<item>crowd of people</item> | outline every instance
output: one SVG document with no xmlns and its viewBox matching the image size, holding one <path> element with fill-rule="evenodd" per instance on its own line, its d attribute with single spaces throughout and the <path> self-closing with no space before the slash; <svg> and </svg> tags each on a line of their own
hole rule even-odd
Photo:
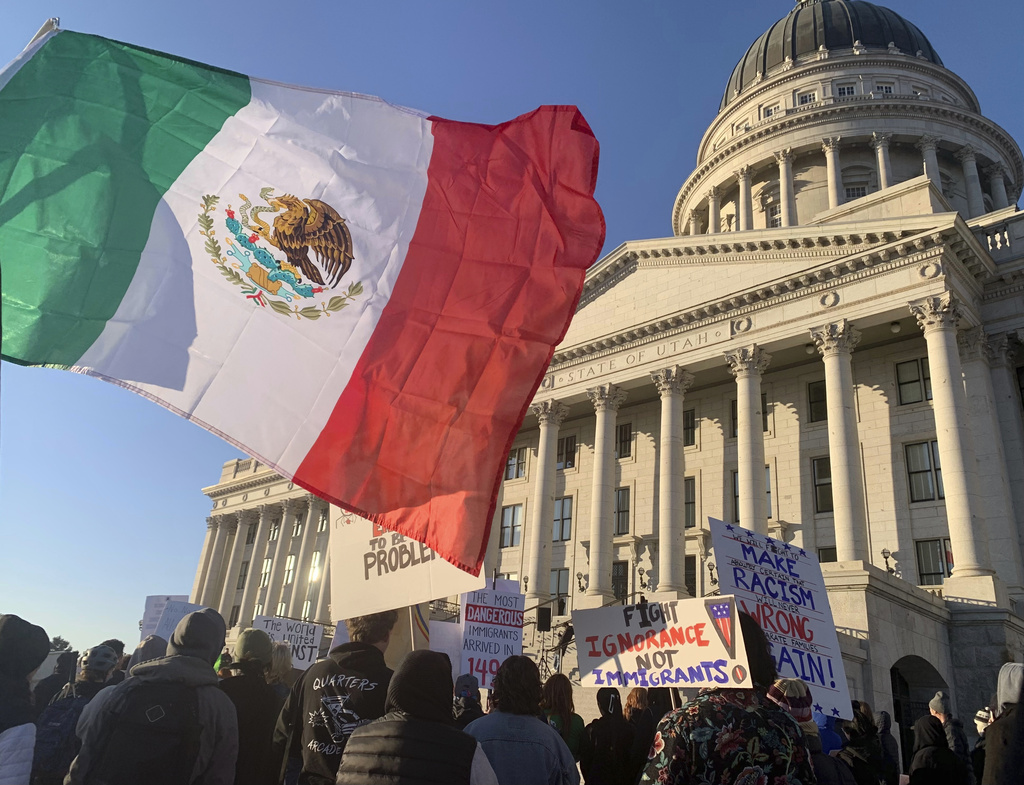
<svg viewBox="0 0 1024 785">
<path fill-rule="evenodd" d="M 422 783 L 478 785 L 633 785 L 637 783 L 690 783 L 755 785 L 992 785 L 1024 782 L 1024 722 L 1018 714 L 1024 663 L 1003 664 L 991 704 L 974 716 L 980 738 L 973 750 L 945 692 L 938 692 L 913 727 L 913 746 L 904 772 L 889 714 L 854 700 L 851 719 L 838 721 L 815 712 L 810 686 L 797 679 L 778 678 L 765 634 L 749 615 L 740 617 L 753 688 L 705 690 L 675 709 L 664 691 L 634 687 L 623 702 L 618 688 L 601 688 L 597 694 L 598 717 L 587 725 L 575 709 L 571 680 L 559 673 L 543 682 L 536 663 L 527 656 L 510 656 L 498 668 L 484 707 L 477 679 L 468 673 L 454 679 L 447 654 L 414 650 L 392 672 L 384 658 L 397 617 L 395 610 L 346 621 L 350 639 L 303 672 L 289 688 L 291 649 L 257 629 L 242 630 L 231 653 L 225 651 L 226 622 L 209 608 L 185 616 L 167 641 L 150 635 L 128 656 L 121 641 L 108 640 L 81 653 L 61 653 L 51 674 L 30 689 L 32 677 L 49 654 L 50 640 L 43 629 L 11 614 L 0 616 L 0 785 L 162 785 L 412 785 Z"/>
</svg>

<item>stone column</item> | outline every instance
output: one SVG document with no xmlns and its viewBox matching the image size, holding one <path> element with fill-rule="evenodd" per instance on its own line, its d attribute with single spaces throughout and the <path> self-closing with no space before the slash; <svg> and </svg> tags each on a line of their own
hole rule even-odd
<svg viewBox="0 0 1024 785">
<path fill-rule="evenodd" d="M 303 604 L 307 598 L 312 553 L 317 539 L 316 524 L 323 501 L 309 493 L 307 510 L 298 557 L 296 562 L 292 593 L 289 608 L 289 616 L 293 618 L 301 618 Z"/>
<path fill-rule="evenodd" d="M 873 132 L 870 144 L 875 150 L 880 189 L 884 189 L 890 187 L 893 183 L 893 178 L 889 152 L 889 148 L 892 136 L 892 133 L 885 133 Z"/>
<path fill-rule="evenodd" d="M 913 302 L 909 306 L 925 336 L 933 394 L 933 409 L 944 490 L 947 521 L 954 560 L 954 577 L 992 576 L 985 520 L 972 507 L 972 487 L 977 483 L 975 455 L 955 329 L 960 316 L 959 306 L 952 293 L 945 293 Z"/>
<path fill-rule="evenodd" d="M 1022 346 L 1015 335 L 1005 333 L 993 339 L 994 356 L 991 373 L 996 414 L 1006 461 L 1005 477 L 1024 478 L 1024 418 L 1016 371 L 1017 358 Z M 1010 482 L 1017 535 L 1021 543 L 1019 547 L 1024 548 L 1024 482 Z"/>
<path fill-rule="evenodd" d="M 321 572 L 320 580 L 320 584 L 316 606 L 313 610 L 312 619 L 327 624 L 333 624 L 336 620 L 331 619 L 329 611 L 330 593 L 330 545 L 328 540 L 324 562 Z"/>
<path fill-rule="evenodd" d="M 734 172 L 737 178 L 739 187 L 739 194 L 737 203 L 738 229 L 742 231 L 752 230 L 753 216 L 753 209 L 751 183 L 751 166 L 744 166 Z"/>
<path fill-rule="evenodd" d="M 834 526 L 838 561 L 869 560 L 867 549 L 867 522 L 861 457 L 851 356 L 852 351 L 860 341 L 861 334 L 845 319 L 809 331 L 813 340 L 823 358 L 825 369 L 829 448 L 834 506 Z"/>
<path fill-rule="evenodd" d="M 692 237 L 698 235 L 700 226 L 699 221 L 699 215 L 697 210 L 689 210 L 689 233 Z"/>
<path fill-rule="evenodd" d="M 709 220 L 707 234 L 715 234 L 720 232 L 720 202 L 721 194 L 719 188 L 713 186 L 707 193 L 708 202 Z"/>
<path fill-rule="evenodd" d="M 963 174 L 966 185 L 969 218 L 973 218 L 985 214 L 985 208 L 976 158 L 976 152 L 972 145 L 965 145 L 956 154 L 957 159 L 961 162 Z"/>
<path fill-rule="evenodd" d="M 688 596 L 685 584 L 685 512 L 684 483 L 685 467 L 683 429 L 684 396 L 694 379 L 693 375 L 676 365 L 651 374 L 661 398 L 661 418 L 660 429 L 658 535 L 659 543 L 658 592 L 673 592 L 678 597 Z"/>
<path fill-rule="evenodd" d="M 220 579 L 223 572 L 225 547 L 229 533 L 229 517 L 225 515 L 218 515 L 213 517 L 217 531 L 214 536 L 213 547 L 201 595 L 198 601 L 202 605 L 216 609 L 220 598 Z"/>
<path fill-rule="evenodd" d="M 725 354 L 730 372 L 736 377 L 737 391 L 737 447 L 738 457 L 740 525 L 761 534 L 768 534 L 767 522 L 764 443 L 763 438 L 763 414 L 761 408 L 761 378 L 771 359 L 770 355 L 754 344 Z"/>
<path fill-rule="evenodd" d="M 969 412 L 969 426 L 975 446 L 978 476 L 978 507 L 985 520 L 991 540 L 990 547 L 993 568 L 1008 586 L 1013 594 L 1019 596 L 1024 592 L 1024 564 L 1015 519 L 1014 501 L 1009 486 L 1006 458 L 1003 447 L 1003 437 L 998 420 L 991 366 L 996 360 L 996 353 L 982 327 L 974 327 L 957 334 Z"/>
<path fill-rule="evenodd" d="M 782 151 L 774 153 L 779 169 L 780 198 L 781 210 L 781 223 L 784 228 L 795 224 L 795 199 L 792 168 L 792 150 L 788 148 Z"/>
<path fill-rule="evenodd" d="M 238 624 L 243 627 L 251 626 L 256 599 L 260 589 L 260 578 L 262 571 L 262 563 L 264 559 L 269 531 L 271 512 L 272 508 L 268 505 L 260 505 L 259 510 L 259 516 L 254 543 L 250 558 L 248 574 L 242 597 Z"/>
<path fill-rule="evenodd" d="M 922 152 L 923 160 L 923 172 L 930 180 L 941 193 L 942 187 L 937 158 L 937 144 L 940 138 L 930 135 L 926 135 L 921 137 L 915 146 Z"/>
<path fill-rule="evenodd" d="M 984 170 L 989 179 L 990 189 L 990 193 L 994 210 L 1002 209 L 1009 206 L 1009 201 L 1005 186 L 1005 170 L 1002 164 L 997 163 L 989 166 Z"/>
<path fill-rule="evenodd" d="M 615 477 L 614 441 L 617 410 L 627 398 L 627 393 L 612 383 L 589 389 L 588 394 L 595 407 L 596 417 L 591 513 L 590 572 L 587 594 L 610 598 L 612 594 L 611 579 Z"/>
<path fill-rule="evenodd" d="M 283 579 L 287 557 L 289 553 L 294 523 L 300 511 L 300 501 L 296 499 L 287 499 L 282 502 L 282 518 L 271 569 L 269 584 L 267 588 L 265 608 L 267 615 L 276 616 L 285 614 L 278 614 L 278 607 L 283 596 Z"/>
<path fill-rule="evenodd" d="M 224 577 L 224 583 L 218 610 L 224 618 L 226 622 L 230 622 L 231 611 L 238 590 L 237 586 L 239 573 L 245 550 L 248 529 L 251 524 L 247 522 L 245 512 L 237 512 L 234 527 L 235 535 Z"/>
<path fill-rule="evenodd" d="M 830 137 L 823 139 L 822 149 L 826 157 L 827 177 L 829 208 L 834 208 L 843 203 L 842 178 L 839 154 L 841 137 Z"/>
<path fill-rule="evenodd" d="M 529 529 L 530 547 L 526 573 L 530 579 L 526 597 L 534 602 L 550 600 L 549 586 L 551 559 L 558 430 L 568 413 L 568 407 L 556 401 L 549 400 L 531 405 L 530 411 L 538 417 L 540 431 L 537 466 Z"/>
<path fill-rule="evenodd" d="M 190 595 L 190 603 L 198 604 L 202 595 L 204 583 L 208 579 L 209 565 L 216 527 L 214 517 L 206 517 L 207 528 L 192 591 Z"/>
</svg>

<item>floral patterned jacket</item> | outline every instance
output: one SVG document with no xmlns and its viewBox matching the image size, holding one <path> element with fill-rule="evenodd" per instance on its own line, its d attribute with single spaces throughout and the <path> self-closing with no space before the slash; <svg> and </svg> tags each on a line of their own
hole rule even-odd
<svg viewBox="0 0 1024 785">
<path fill-rule="evenodd" d="M 770 702 L 763 691 L 731 689 L 706 689 L 691 702 L 667 714 L 659 723 L 641 783 L 670 783 L 674 785 L 811 785 L 816 782 L 802 730 L 792 716 Z"/>
</svg>

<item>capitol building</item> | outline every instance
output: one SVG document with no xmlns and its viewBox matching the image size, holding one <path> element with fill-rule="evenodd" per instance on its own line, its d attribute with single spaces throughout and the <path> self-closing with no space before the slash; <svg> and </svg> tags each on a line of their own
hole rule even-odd
<svg viewBox="0 0 1024 785">
<path fill-rule="evenodd" d="M 955 714 L 966 719 L 987 704 L 1003 661 L 1024 661 L 1024 410 L 1024 214 L 1015 207 L 1024 183 L 1024 158 L 1016 141 L 984 115 L 972 88 L 948 69 L 920 28 L 889 9 L 861 0 L 804 0 L 750 45 L 724 82 L 721 105 L 697 150 L 697 162 L 670 208 L 671 236 L 625 242 L 589 269 L 582 300 L 509 454 L 485 569 L 521 581 L 531 605 L 551 606 L 556 632 L 526 635 L 544 670 L 573 671 L 576 650 L 554 645 L 572 610 L 614 602 L 707 595 L 719 589 L 707 517 L 734 522 L 818 554 L 824 572 L 852 695 L 889 712 L 905 732 L 938 688 L 952 693 Z M 242 625 L 258 611 L 328 621 L 327 506 L 251 460 L 227 463 L 219 483 L 204 490 L 215 503 L 193 595 Z"/>
</svg>

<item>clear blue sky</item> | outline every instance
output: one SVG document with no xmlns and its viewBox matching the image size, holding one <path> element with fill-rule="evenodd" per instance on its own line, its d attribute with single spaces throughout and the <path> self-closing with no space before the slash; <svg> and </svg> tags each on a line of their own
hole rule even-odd
<svg viewBox="0 0 1024 785">
<path fill-rule="evenodd" d="M 500 122 L 549 102 L 580 105 L 602 146 L 597 196 L 607 217 L 607 251 L 628 240 L 669 235 L 672 201 L 694 163 L 698 142 L 716 112 L 729 73 L 750 42 L 791 9 L 791 0 L 587 2 L 515 2 L 452 0 L 279 3 L 149 2 L 62 0 L 45 4 L 9 2 L 0 14 L 0 62 L 13 59 L 48 16 L 59 16 L 65 29 L 94 33 L 277 81 L 378 95 L 392 102 L 462 121 Z M 114 636 L 134 644 L 146 594 L 188 594 L 194 576 L 210 504 L 200 489 L 217 481 L 222 462 L 239 455 L 226 443 L 143 399 L 96 380 L 68 373 L 1 365 L 0 374 L 0 612 L 15 612 L 84 647 Z M 921 27 L 949 68 L 974 88 L 987 115 L 1024 143 L 1023 4 L 1018 0 L 891 0 L 885 4 Z"/>
</svg>

